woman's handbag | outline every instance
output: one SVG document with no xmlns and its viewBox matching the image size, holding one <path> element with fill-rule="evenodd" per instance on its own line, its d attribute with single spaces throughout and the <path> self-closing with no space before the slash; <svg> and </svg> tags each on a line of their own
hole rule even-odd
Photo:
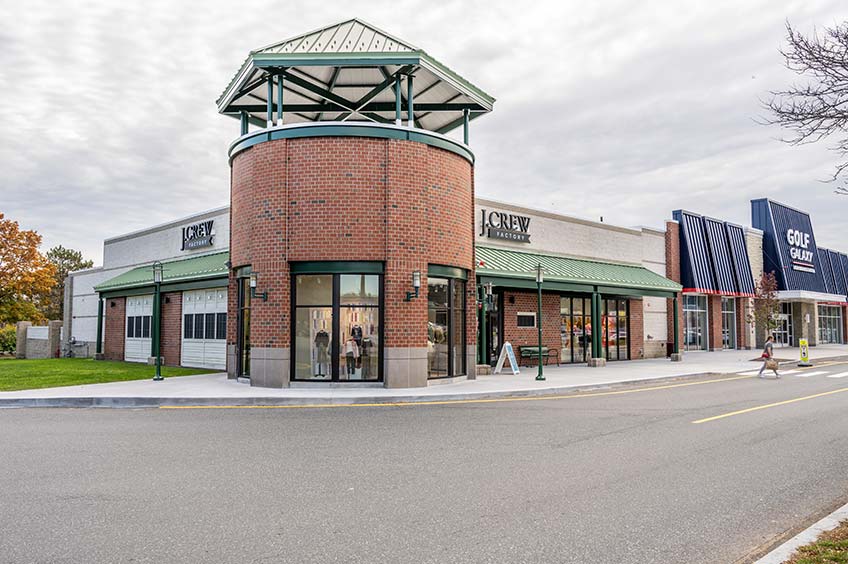
<svg viewBox="0 0 848 564">
<path fill-rule="evenodd" d="M 768 358 L 766 361 L 766 369 L 771 370 L 777 370 L 779 366 L 779 364 L 777 360 L 772 358 Z"/>
</svg>

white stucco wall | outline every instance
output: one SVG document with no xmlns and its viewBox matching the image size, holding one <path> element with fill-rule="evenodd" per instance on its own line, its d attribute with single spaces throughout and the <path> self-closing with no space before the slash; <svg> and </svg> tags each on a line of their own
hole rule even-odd
<svg viewBox="0 0 848 564">
<path fill-rule="evenodd" d="M 71 273 L 72 293 L 70 315 L 66 321 L 65 334 L 73 337 L 78 341 L 96 342 L 98 297 L 93 287 L 136 267 L 149 264 L 156 260 L 164 261 L 190 257 L 229 249 L 229 208 L 225 207 L 203 212 L 153 227 L 104 240 L 104 265 L 97 268 Z M 207 219 L 213 221 L 213 245 L 195 250 L 182 251 L 182 228 Z"/>
<path fill-rule="evenodd" d="M 640 265 L 662 276 L 666 275 L 665 230 L 645 227 L 627 228 L 484 199 L 477 199 L 475 203 L 475 239 L 478 244 L 521 251 L 547 253 L 572 257 Z M 482 209 L 489 211 L 498 211 L 530 217 L 530 243 L 525 243 L 487 238 L 481 231 Z M 664 344 L 667 340 L 667 299 L 646 296 L 643 301 L 643 314 L 645 346 L 645 354 L 650 356 L 666 354 Z"/>
</svg>

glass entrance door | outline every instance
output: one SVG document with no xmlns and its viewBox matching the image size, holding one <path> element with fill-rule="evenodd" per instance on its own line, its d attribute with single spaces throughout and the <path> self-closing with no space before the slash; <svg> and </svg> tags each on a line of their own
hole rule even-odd
<svg viewBox="0 0 848 564">
<path fill-rule="evenodd" d="M 237 313 L 236 367 L 236 374 L 240 377 L 249 377 L 250 373 L 250 324 L 251 300 L 250 279 L 247 277 L 238 278 L 237 302 L 238 314 Z"/>
<path fill-rule="evenodd" d="M 778 326 L 774 331 L 775 343 L 779 346 L 793 346 L 794 342 L 792 313 L 791 311 L 792 303 L 786 302 L 781 304 L 781 313 L 777 315 Z"/>
<path fill-rule="evenodd" d="M 721 297 L 722 313 L 722 337 L 723 349 L 735 349 L 737 340 L 736 335 L 736 303 L 734 298 Z"/>
</svg>

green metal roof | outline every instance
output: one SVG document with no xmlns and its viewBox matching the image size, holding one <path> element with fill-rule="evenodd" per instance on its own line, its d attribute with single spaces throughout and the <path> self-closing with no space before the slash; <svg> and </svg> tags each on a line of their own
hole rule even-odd
<svg viewBox="0 0 848 564">
<path fill-rule="evenodd" d="M 422 50 L 356 17 L 260 48 L 251 52 L 217 101 L 219 112 L 236 118 L 245 112 L 253 124 L 266 128 L 267 106 L 267 78 L 271 75 L 284 75 L 283 124 L 326 121 L 372 121 L 392 124 L 395 118 L 394 79 L 399 76 L 405 83 L 401 91 L 405 101 L 412 76 L 414 126 L 443 134 L 463 124 L 463 110 L 469 110 L 471 120 L 492 111 L 495 99 Z M 277 113 L 276 99 L 272 99 L 272 105 Z M 403 119 L 407 119 L 405 102 Z"/>
<path fill-rule="evenodd" d="M 211 254 L 176 260 L 163 263 L 163 284 L 189 281 L 220 277 L 226 277 L 228 273 L 227 263 L 229 259 L 229 251 L 224 251 Z M 153 282 L 152 265 L 146 265 L 130 270 L 94 287 L 98 292 L 147 286 L 151 286 Z"/>
<path fill-rule="evenodd" d="M 535 272 L 537 265 L 541 264 L 546 281 L 620 287 L 624 288 L 678 292 L 682 290 L 682 286 L 641 266 L 621 264 L 523 252 L 489 247 L 476 246 L 477 265 L 476 270 L 478 276 L 492 276 L 535 280 Z"/>
</svg>

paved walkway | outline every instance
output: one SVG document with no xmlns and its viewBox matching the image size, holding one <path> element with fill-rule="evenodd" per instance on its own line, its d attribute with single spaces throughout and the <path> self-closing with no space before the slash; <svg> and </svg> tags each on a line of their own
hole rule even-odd
<svg viewBox="0 0 848 564">
<path fill-rule="evenodd" d="M 280 389 L 252 387 L 247 383 L 227 379 L 224 373 L 167 378 L 161 382 L 146 380 L 8 392 L 0 392 L 0 407 L 45 406 L 105 406 L 122 407 L 193 404 L 216 405 L 264 405 L 430 401 L 542 395 L 569 390 L 601 387 L 621 383 L 709 374 L 733 374 L 758 369 L 760 364 L 750 361 L 760 355 L 759 351 L 687 352 L 683 362 L 674 363 L 665 358 L 610 363 L 604 368 L 590 368 L 584 365 L 548 366 L 544 368 L 546 381 L 536 381 L 537 367 L 522 367 L 519 375 L 508 374 L 481 376 L 476 379 L 412 389 L 386 389 L 378 385 L 366 387 L 329 387 L 325 384 L 316 384 L 312 387 L 295 387 Z M 824 345 L 810 349 L 811 360 L 819 361 L 837 357 L 848 357 L 848 345 Z M 777 349 L 777 357 L 794 363 L 798 356 L 798 348 Z"/>
</svg>

